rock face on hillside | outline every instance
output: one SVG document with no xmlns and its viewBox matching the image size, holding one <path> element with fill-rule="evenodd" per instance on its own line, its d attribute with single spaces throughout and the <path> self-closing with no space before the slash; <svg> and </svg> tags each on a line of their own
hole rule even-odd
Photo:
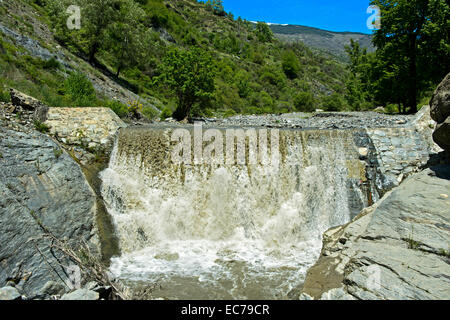
<svg viewBox="0 0 450 320">
<path fill-rule="evenodd" d="M 449 254 L 450 232 L 450 166 L 439 166 L 426 170 L 407 179 L 401 186 L 389 193 L 373 207 L 366 209 L 350 223 L 344 226 L 331 229 L 324 234 L 324 245 L 320 259 L 308 272 L 301 299 L 393 299 L 450 299 L 450 258 Z"/>
<path fill-rule="evenodd" d="M 93 248 L 97 248 L 96 231 L 94 220 L 96 209 L 96 199 L 93 191 L 86 181 L 78 164 L 54 142 L 47 136 L 37 132 L 23 132 L 6 129 L 0 121 L 0 265 L 0 286 L 13 285 L 29 298 L 38 296 L 48 282 L 53 281 L 63 284 L 69 280 L 76 286 L 77 268 L 59 252 L 51 249 L 51 240 L 45 236 L 44 228 L 61 240 L 68 240 L 70 244 L 76 244 L 83 240 L 91 244 Z"/>
<path fill-rule="evenodd" d="M 438 124 L 435 131 L 433 135 L 434 141 L 448 153 L 450 153 L 450 72 L 446 77 L 441 83 L 436 90 L 431 100 L 431 116 Z"/>
<path fill-rule="evenodd" d="M 10 89 L 11 103 L 17 108 L 12 112 L 16 114 L 23 111 L 33 112 L 33 119 L 42 122 L 44 122 L 46 119 L 49 108 L 40 101 L 21 92 L 14 89 Z"/>
</svg>

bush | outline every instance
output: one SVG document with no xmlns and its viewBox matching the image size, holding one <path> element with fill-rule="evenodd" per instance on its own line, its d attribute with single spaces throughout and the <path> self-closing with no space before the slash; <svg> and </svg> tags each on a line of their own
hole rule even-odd
<svg viewBox="0 0 450 320">
<path fill-rule="evenodd" d="M 326 111 L 330 111 L 334 112 L 343 110 L 345 105 L 345 104 L 342 97 L 339 94 L 335 93 L 331 95 L 324 97 L 322 101 L 323 107 Z"/>
<path fill-rule="evenodd" d="M 50 127 L 43 123 L 37 120 L 34 121 L 34 126 L 36 130 L 42 133 L 46 133 L 50 131 Z"/>
<path fill-rule="evenodd" d="M 314 99 L 313 95 L 309 92 L 299 92 L 294 98 L 294 105 L 297 111 L 306 112 L 312 112 L 315 110 L 314 105 Z"/>
<path fill-rule="evenodd" d="M 2 84 L 2 82 L 0 79 L 0 102 L 10 102 L 10 93 L 5 89 L 4 88 Z"/>
<path fill-rule="evenodd" d="M 68 94 L 73 103 L 77 106 L 82 107 L 90 107 L 96 105 L 97 98 L 96 100 L 95 90 L 90 80 L 83 73 L 79 72 L 74 72 L 66 79 L 64 85 L 65 89 L 65 93 Z"/>
<path fill-rule="evenodd" d="M 105 107 L 107 107 L 111 109 L 113 111 L 121 118 L 123 118 L 127 116 L 128 112 L 128 106 L 124 104 L 117 100 L 110 100 L 105 103 Z"/>
<path fill-rule="evenodd" d="M 160 119 L 163 120 L 164 120 L 171 117 L 172 115 L 172 111 L 167 107 L 165 107 L 162 111 L 160 115 Z"/>
<path fill-rule="evenodd" d="M 48 69 L 52 70 L 59 69 L 61 65 L 60 64 L 55 58 L 56 57 L 52 57 L 52 58 L 48 60 L 43 63 L 43 67 L 44 69 Z"/>
<path fill-rule="evenodd" d="M 300 70 L 300 64 L 298 59 L 294 52 L 292 50 L 288 50 L 283 53 L 282 58 L 282 67 L 284 72 L 289 79 L 294 79 L 297 77 Z"/>
</svg>

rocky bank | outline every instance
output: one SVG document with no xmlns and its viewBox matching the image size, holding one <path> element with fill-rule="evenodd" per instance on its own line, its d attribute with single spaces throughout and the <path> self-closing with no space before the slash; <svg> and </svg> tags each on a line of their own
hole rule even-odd
<svg viewBox="0 0 450 320">
<path fill-rule="evenodd" d="M 437 88 L 431 100 L 430 115 L 437 123 L 433 136 L 436 143 L 444 149 L 445 154 L 433 155 L 441 164 L 433 166 L 431 160 L 429 168 L 409 177 L 400 186 L 389 192 L 373 206 L 364 210 L 349 224 L 328 230 L 323 237 L 323 248 L 319 260 L 308 272 L 300 299 L 343 300 L 365 299 L 402 300 L 431 299 L 448 300 L 450 296 L 450 168 L 448 162 L 448 153 L 450 149 L 450 129 L 448 125 L 450 117 L 450 73 Z"/>
<path fill-rule="evenodd" d="M 36 131 L 29 133 L 11 130 L 0 126 L 0 231 L 1 238 L 0 255 L 0 286 L 9 283 L 20 288 L 20 292 L 29 297 L 39 296 L 48 281 L 58 282 L 61 289 L 67 289 L 68 283 L 74 279 L 69 276 L 76 266 L 57 250 L 52 250 L 52 239 L 48 237 L 48 232 L 62 240 L 66 240 L 69 245 L 75 245 L 84 241 L 98 251 L 98 241 L 95 230 L 96 196 L 84 177 L 80 167 L 60 146 L 47 136 Z"/>
<path fill-rule="evenodd" d="M 402 299 L 440 299 L 445 300 L 450 298 L 450 255 L 449 251 L 450 227 L 450 167 L 442 165 L 430 168 L 408 178 L 402 185 L 385 195 L 385 197 L 373 206 L 365 210 L 347 225 L 331 229 L 324 234 L 324 244 L 319 261 L 309 270 L 303 290 L 302 299 L 321 299 L 325 300 L 344 299 L 385 299 L 389 300 Z"/>
</svg>

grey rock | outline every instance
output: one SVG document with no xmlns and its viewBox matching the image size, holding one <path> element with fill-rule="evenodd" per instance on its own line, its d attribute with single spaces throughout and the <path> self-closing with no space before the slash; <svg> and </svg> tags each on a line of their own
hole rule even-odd
<svg viewBox="0 0 450 320">
<path fill-rule="evenodd" d="M 84 289 L 79 289 L 75 291 L 67 294 L 66 294 L 61 297 L 61 300 L 81 300 L 85 301 L 88 300 L 99 300 L 99 293 L 90 290 Z"/>
<path fill-rule="evenodd" d="M 433 138 L 434 140 L 440 147 L 448 152 L 450 152 L 450 117 L 449 117 L 442 123 L 438 124 L 433 134 Z"/>
<path fill-rule="evenodd" d="M 410 177 L 397 188 L 387 194 L 371 208 L 367 208 L 351 222 L 344 226 L 331 229 L 324 234 L 324 244 L 320 260 L 309 270 L 302 292 L 316 298 L 346 299 L 350 297 L 367 300 L 399 300 L 433 299 L 446 300 L 450 299 L 450 269 L 448 247 L 450 236 L 450 166 L 436 166 Z M 344 245 L 341 240 L 344 236 L 346 240 Z"/>
<path fill-rule="evenodd" d="M 19 300 L 21 299 L 21 295 L 17 289 L 13 287 L 8 286 L 6 287 L 0 288 L 0 299 L 1 301 L 14 300 Z"/>
<path fill-rule="evenodd" d="M 17 90 L 11 88 L 10 91 L 11 101 L 14 106 L 22 108 L 25 110 L 34 112 L 34 120 L 38 120 L 41 122 L 45 122 L 49 108 L 44 104 L 40 101 L 21 92 Z M 17 108 L 15 112 L 19 111 Z"/>
<path fill-rule="evenodd" d="M 54 281 L 48 281 L 41 290 L 40 293 L 40 295 L 47 296 L 57 295 L 62 293 L 65 289 L 64 285 L 61 284 L 61 283 Z"/>
<path fill-rule="evenodd" d="M 96 210 L 96 196 L 85 179 L 80 167 L 68 154 L 64 153 L 59 157 L 54 153 L 61 148 L 47 136 L 37 132 L 25 133 L 11 130 L 0 127 L 0 208 L 0 260 L 2 264 L 0 271 L 0 286 L 12 279 L 23 288 L 23 293 L 28 296 L 36 296 L 48 281 L 64 282 L 68 280 L 63 266 L 70 266 L 71 262 L 58 250 L 51 250 L 51 241 L 46 235 L 45 229 L 60 239 L 68 239 L 68 245 L 74 246 L 83 241 L 90 243 L 95 253 L 97 240 L 94 223 L 94 217 Z"/>
<path fill-rule="evenodd" d="M 326 292 L 321 296 L 320 300 L 356 300 L 356 298 L 349 294 L 342 288 L 334 288 L 336 289 L 332 289 Z"/>
<path fill-rule="evenodd" d="M 439 123 L 443 123 L 446 118 L 450 116 L 450 72 L 440 84 L 435 91 L 430 102 L 430 111 L 432 119 Z"/>
</svg>

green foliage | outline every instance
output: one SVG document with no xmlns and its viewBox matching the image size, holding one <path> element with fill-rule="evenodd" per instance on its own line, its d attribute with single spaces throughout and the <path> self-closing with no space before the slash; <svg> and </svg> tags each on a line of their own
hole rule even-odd
<svg viewBox="0 0 450 320">
<path fill-rule="evenodd" d="M 190 112 L 193 105 L 203 99 L 211 99 L 214 91 L 214 74 L 212 58 L 210 54 L 197 48 L 186 51 L 175 49 L 170 50 L 165 57 L 162 68 L 162 73 L 159 79 L 163 81 L 177 96 L 178 105 L 173 115 L 174 119 L 181 120 L 190 116 Z"/>
<path fill-rule="evenodd" d="M 96 99 L 95 90 L 90 80 L 83 73 L 79 72 L 72 72 L 69 76 L 65 81 L 64 85 L 65 89 L 65 93 L 69 96 L 71 100 L 76 106 L 81 107 L 85 107 L 94 106 L 96 103 Z"/>
<path fill-rule="evenodd" d="M 282 70 L 278 67 L 274 65 L 271 65 L 264 67 L 262 72 L 261 79 L 262 81 L 274 86 L 281 88 L 285 83 L 286 78 Z"/>
<path fill-rule="evenodd" d="M 163 120 L 164 120 L 171 117 L 172 113 L 172 111 L 167 107 L 165 107 L 162 111 L 160 115 L 160 119 Z"/>
<path fill-rule="evenodd" d="M 294 105 L 297 111 L 306 112 L 312 112 L 316 109 L 314 105 L 315 103 L 313 95 L 309 92 L 300 92 L 295 96 L 294 101 Z"/>
<path fill-rule="evenodd" d="M 435 87 L 450 70 L 450 9 L 448 1 L 442 0 L 404 0 L 396 1 L 395 5 L 388 1 L 382 0 L 372 0 L 371 5 L 378 5 L 381 9 L 381 28 L 375 32 L 373 41 L 377 48 L 376 59 L 372 64 L 371 71 L 374 88 L 372 92 L 378 102 L 383 104 L 392 103 L 401 105 L 401 112 L 413 113 L 417 111 L 417 102 L 430 87 Z"/>
<path fill-rule="evenodd" d="M 298 59 L 296 55 L 293 50 L 290 49 L 285 51 L 282 56 L 282 67 L 284 72 L 289 79 L 293 79 L 297 77 L 300 70 L 300 64 Z"/>
<path fill-rule="evenodd" d="M 42 133 L 48 133 L 50 131 L 50 127 L 43 123 L 37 120 L 34 121 L 34 126 L 36 130 Z"/>
<path fill-rule="evenodd" d="M 165 113 L 174 108 L 178 119 L 195 115 L 230 115 L 242 113 L 271 113 L 288 112 L 294 109 L 310 110 L 315 102 L 320 106 L 321 99 L 313 100 L 326 92 L 333 92 L 343 98 L 348 72 L 342 63 L 333 61 L 317 52 L 313 52 L 301 43 L 286 45 L 274 39 L 271 29 L 266 23 L 253 24 L 240 18 L 234 20 L 233 14 L 226 14 L 221 1 L 198 2 L 193 0 L 167 1 L 158 0 L 44 0 L 34 8 L 46 14 L 58 41 L 71 51 L 96 65 L 100 65 L 122 79 L 116 79 L 138 94 L 148 99 L 153 96 L 171 107 Z M 89 85 L 77 86 L 78 81 L 62 81 L 63 73 L 54 71 L 61 67 L 53 61 L 43 62 L 18 53 L 17 48 L 8 49 L 9 43 L 0 42 L 0 74 L 2 64 L 17 67 L 25 79 L 14 83 L 30 94 L 53 106 L 93 106 L 100 105 Z M 69 30 L 66 25 L 68 15 L 65 10 L 71 4 L 80 5 L 82 14 L 81 30 Z M 129 111 L 120 103 L 107 100 L 103 103 L 123 118 Z M 149 106 L 143 106 L 140 112 L 149 117 L 162 117 Z M 356 109 L 367 108 L 362 101 Z M 358 101 L 366 99 L 371 95 L 363 95 Z M 345 103 L 337 103 L 338 107 L 345 107 Z M 357 85 L 361 86 L 365 82 L 360 79 Z M 198 57 L 189 56 L 193 50 Z M 208 71 L 197 72 L 197 67 Z M 179 52 L 171 56 L 173 50 Z M 348 93 L 349 99 L 355 95 Z M 194 58 L 202 62 L 196 63 Z"/>
<path fill-rule="evenodd" d="M 10 94 L 6 88 L 4 86 L 4 82 L 0 77 L 0 101 L 3 102 L 10 102 L 11 98 L 10 99 Z"/>
<path fill-rule="evenodd" d="M 58 159 L 62 156 L 63 152 L 63 150 L 59 148 L 54 148 L 53 151 L 55 158 Z"/>
<path fill-rule="evenodd" d="M 113 111 L 121 118 L 123 118 L 127 116 L 128 114 L 128 106 L 124 104 L 117 100 L 112 100 L 105 102 L 104 106 L 109 108 Z"/>
<path fill-rule="evenodd" d="M 122 69 L 137 65 L 144 60 L 144 55 L 150 47 L 150 40 L 148 32 L 145 29 L 142 24 L 137 24 L 134 22 L 143 20 L 145 16 L 145 13 L 134 0 L 122 0 L 118 13 L 122 19 L 112 22 L 107 28 L 106 32 L 107 36 L 106 47 L 112 57 L 112 63 L 116 69 L 116 76 L 118 77 Z"/>
<path fill-rule="evenodd" d="M 53 70 L 58 69 L 62 66 L 61 65 L 57 60 L 55 57 L 53 57 L 43 63 L 43 67 L 44 69 L 48 69 Z"/>
<path fill-rule="evenodd" d="M 325 111 L 332 111 L 330 112 L 340 111 L 344 109 L 345 105 L 345 103 L 341 95 L 340 95 L 336 93 L 331 94 L 333 95 L 325 96 L 322 100 L 322 105 Z"/>
<path fill-rule="evenodd" d="M 204 3 L 206 4 L 206 8 L 211 11 L 215 14 L 221 16 L 225 16 L 226 14 L 226 13 L 223 6 L 223 1 L 221 0 L 208 0 Z"/>
<path fill-rule="evenodd" d="M 273 33 L 269 26 L 266 23 L 262 22 L 258 22 L 256 26 L 256 34 L 259 41 L 264 43 L 267 42 L 271 42 L 273 39 Z"/>
</svg>

